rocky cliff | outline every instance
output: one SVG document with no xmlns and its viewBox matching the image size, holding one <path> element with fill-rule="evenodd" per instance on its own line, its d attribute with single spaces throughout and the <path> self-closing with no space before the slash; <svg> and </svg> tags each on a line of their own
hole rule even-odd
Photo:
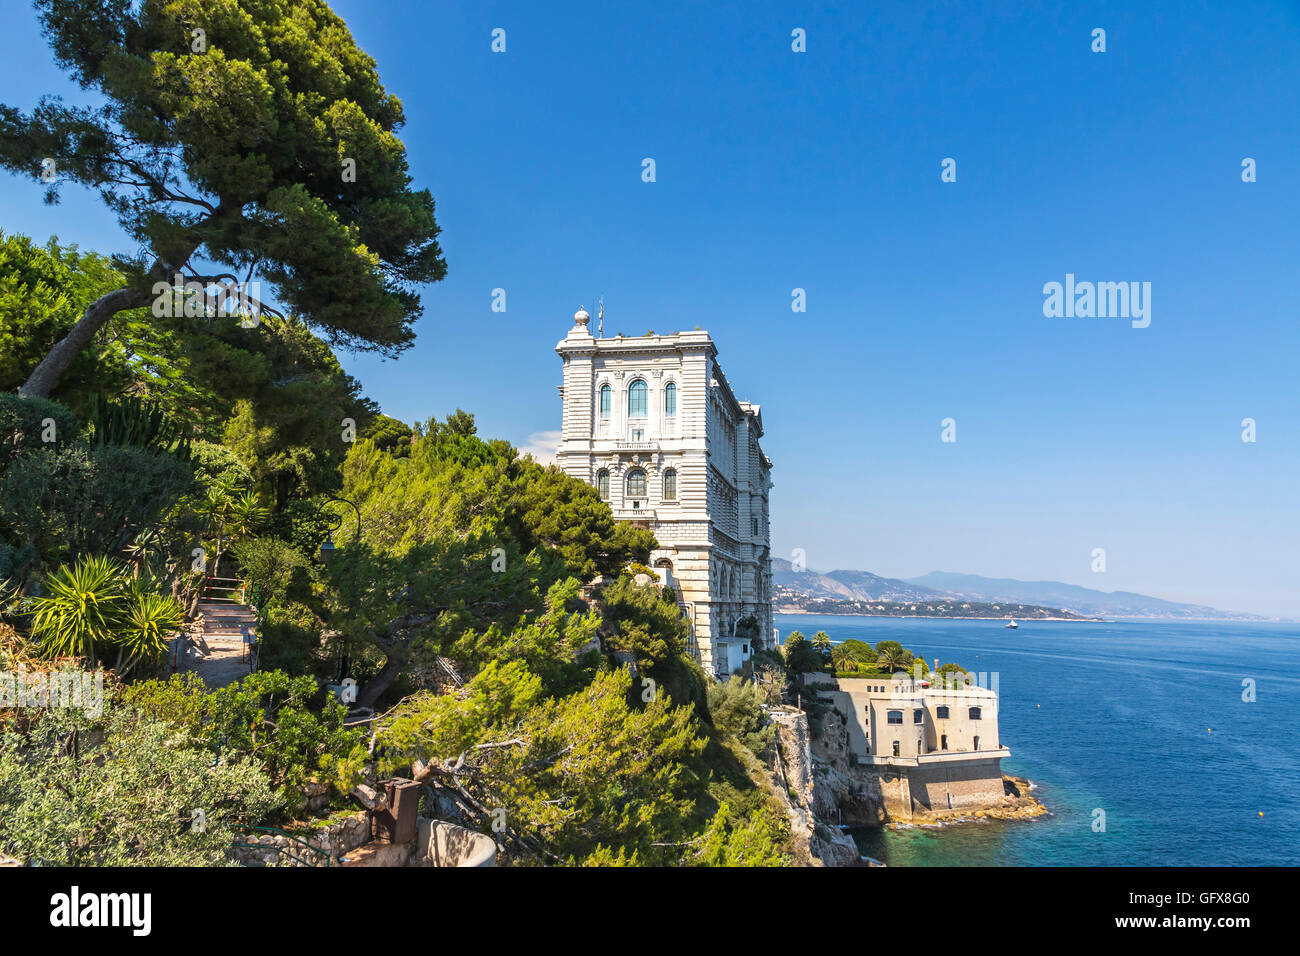
<svg viewBox="0 0 1300 956">
<path fill-rule="evenodd" d="M 786 807 L 790 821 L 798 862 L 816 866 L 864 866 L 860 852 L 851 837 L 839 829 L 835 801 L 827 798 L 827 783 L 819 780 L 818 760 L 814 755 L 814 743 L 810 736 L 807 713 L 783 707 L 770 713 L 777 730 L 777 756 L 773 773 L 775 788 Z"/>
</svg>

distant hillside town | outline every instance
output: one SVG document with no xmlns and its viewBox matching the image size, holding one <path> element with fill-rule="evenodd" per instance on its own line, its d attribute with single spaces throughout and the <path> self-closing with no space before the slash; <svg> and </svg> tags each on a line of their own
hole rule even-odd
<svg viewBox="0 0 1300 956">
<path fill-rule="evenodd" d="M 862 570 L 838 570 L 822 573 L 809 569 L 796 569 L 788 559 L 772 558 L 774 602 L 778 613 L 854 614 L 899 617 L 941 617 L 964 618 L 1011 617 L 1032 619 L 1095 620 L 1106 618 L 1128 618 L 1262 621 L 1270 618 L 1198 605 L 1179 603 L 1125 591 L 1106 592 L 1053 581 L 1032 582 L 937 571 L 911 580 L 887 578 Z"/>
</svg>

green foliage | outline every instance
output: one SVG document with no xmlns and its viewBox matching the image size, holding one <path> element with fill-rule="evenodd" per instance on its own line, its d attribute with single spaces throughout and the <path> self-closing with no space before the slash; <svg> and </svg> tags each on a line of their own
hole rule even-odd
<svg viewBox="0 0 1300 956">
<path fill-rule="evenodd" d="M 74 0 L 38 0 L 42 25 L 58 61 L 76 81 L 103 97 L 103 107 L 74 107 L 46 97 L 31 114 L 0 106 L 0 165 L 36 181 L 42 156 L 59 156 L 59 183 L 47 187 L 47 198 L 56 201 L 60 182 L 78 182 L 98 190 L 127 232 L 164 263 L 183 263 L 202 247 L 206 259 L 243 275 L 255 263 L 275 298 L 338 344 L 395 354 L 410 344 L 421 307 L 414 286 L 443 278 L 447 269 L 438 246 L 433 201 L 427 191 L 411 191 L 404 147 L 395 134 L 404 121 L 400 102 L 381 87 L 373 60 L 358 49 L 343 21 L 319 0 L 302 0 L 290 5 L 234 0 L 215 8 L 194 0 L 147 0 L 138 4 L 92 4 Z M 341 172 L 343 157 L 356 160 L 356 182 L 345 182 Z M 191 50 L 191 28 L 206 30 L 206 50 Z M 149 283 L 137 274 L 138 286 L 147 303 Z"/>
<path fill-rule="evenodd" d="M 331 698 L 318 710 L 310 705 L 321 695 L 316 680 L 307 676 L 293 677 L 281 671 L 258 671 L 238 682 L 205 694 L 202 684 L 173 675 L 168 681 L 149 681 L 127 688 L 124 699 L 130 706 L 174 725 L 196 746 L 224 761 L 251 759 L 262 769 L 285 810 L 295 811 L 302 798 L 302 785 L 314 779 L 343 786 L 340 770 L 364 742 L 363 731 L 343 727 L 347 709 Z"/>
<path fill-rule="evenodd" d="M 583 581 L 590 581 L 597 573 L 611 578 L 630 562 L 647 563 L 650 553 L 657 545 L 652 532 L 625 522 L 615 522 L 607 503 L 602 501 L 595 487 L 567 475 L 554 466 L 544 467 L 532 461 L 517 462 L 519 475 L 515 483 L 515 495 L 508 516 L 509 525 L 524 548 L 541 546 L 558 550 L 564 557 L 572 574 Z"/>
<path fill-rule="evenodd" d="M 15 394 L 0 394 L 0 476 L 15 457 L 37 451 L 49 451 L 76 438 L 80 426 L 77 418 L 72 412 L 57 402 L 39 398 L 22 398 Z M 52 437 L 52 442 L 43 441 L 45 437 Z M 52 423 L 52 430 L 48 427 L 47 422 Z"/>
<path fill-rule="evenodd" d="M 9 399 L 49 350 L 72 329 L 90 302 L 126 283 L 124 278 L 107 257 L 78 251 L 76 245 L 61 247 L 53 237 L 43 248 L 27 237 L 0 233 L 0 391 Z M 99 391 L 118 391 L 129 376 L 127 357 L 102 341 L 76 355 L 53 398 L 73 404 L 82 413 L 88 410 L 88 399 Z M 9 431 L 0 420 L 0 434 Z M 68 439 L 75 435 L 75 429 L 65 432 Z"/>
<path fill-rule="evenodd" d="M 790 858 L 781 850 L 784 822 L 770 812 L 755 809 L 746 817 L 732 824 L 732 809 L 724 803 L 711 821 L 702 838 L 702 844 L 693 861 L 695 865 L 714 867 L 773 867 L 790 865 Z"/>
<path fill-rule="evenodd" d="M 678 702 L 694 704 L 702 715 L 707 707 L 703 674 L 685 654 L 690 634 L 690 624 L 675 603 L 665 599 L 655 584 L 638 585 L 631 577 L 623 575 L 602 590 L 599 603 L 606 626 L 605 647 L 630 653 L 640 675 L 652 679 Z"/>
<path fill-rule="evenodd" d="M 334 523 L 334 515 L 323 506 L 320 499 L 295 498 L 288 501 L 273 514 L 264 530 L 266 534 L 282 539 L 311 561 L 319 552 L 320 546 L 331 533 Z"/>
<path fill-rule="evenodd" d="M 361 437 L 374 443 L 377 448 L 397 457 L 408 457 L 414 430 L 410 426 L 387 415 L 377 414 L 368 427 L 361 432 Z"/>
<path fill-rule="evenodd" d="M 153 583 L 149 578 L 131 577 L 127 584 L 127 600 L 116 641 L 128 655 L 145 659 L 157 659 L 165 653 L 168 640 L 179 630 L 183 620 L 183 609 L 176 599 L 151 589 Z"/>
<path fill-rule="evenodd" d="M 113 644 L 117 627 L 121 624 L 127 605 L 126 579 L 118 565 L 106 557 L 87 557 L 74 564 L 60 567 L 44 581 L 45 594 L 32 600 L 32 630 L 46 657 L 75 656 L 96 660 L 98 644 Z"/>
<path fill-rule="evenodd" d="M 189 442 L 180 426 L 170 421 L 159 403 L 144 401 L 132 396 L 117 403 L 96 395 L 92 405 L 91 416 L 92 440 L 97 445 L 122 445 L 157 450 L 173 451 L 182 460 L 188 460 L 190 453 Z"/>
<path fill-rule="evenodd" d="M 510 830 L 547 848 L 550 857 L 584 859 L 612 845 L 645 858 L 663 859 L 652 843 L 679 840 L 692 806 L 683 764 L 701 753 L 706 742 L 696 736 L 691 708 L 674 706 L 666 694 L 658 694 L 640 710 L 628 704 L 634 688 L 630 673 L 622 668 L 597 674 L 589 686 L 566 697 L 541 699 L 541 684 L 519 663 L 493 665 L 484 668 L 461 697 L 420 697 L 403 704 L 380 732 L 381 741 L 400 765 L 415 756 L 453 762 L 466 750 L 465 772 L 457 776 L 491 805 L 504 807 Z"/>
<path fill-rule="evenodd" d="M 714 683 L 708 688 L 708 707 L 714 726 L 734 736 L 757 755 L 765 754 L 770 749 L 775 738 L 775 727 L 768 719 L 763 707 L 766 702 L 763 690 L 756 684 L 733 674 L 727 681 Z"/>
<path fill-rule="evenodd" d="M 571 685 L 584 670 L 577 662 L 579 650 L 596 639 L 601 620 L 599 615 L 578 598 L 580 584 L 571 577 L 551 584 L 545 599 L 545 612 L 538 616 L 523 614 L 513 627 L 494 622 L 481 632 L 467 629 L 449 650 L 453 657 L 474 667 L 489 661 L 521 661 L 544 679 L 547 687 L 553 690 Z"/>
<path fill-rule="evenodd" d="M 145 866 L 220 865 L 234 836 L 233 823 L 258 824 L 277 803 L 265 776 L 247 756 L 216 762 L 177 733 L 176 726 L 126 708 L 113 707 L 99 728 L 75 710 L 59 708 L 44 714 L 27 735 L 6 733 L 0 752 L 0 853 L 40 866 Z M 194 809 L 203 810 L 204 827 L 192 826 Z"/>
<path fill-rule="evenodd" d="M 897 641 L 887 640 L 878 643 L 876 648 L 877 656 L 877 665 L 883 672 L 890 673 L 901 670 L 905 671 L 911 669 L 913 660 L 911 652 L 907 650 Z"/>
<path fill-rule="evenodd" d="M 119 650 L 116 665 L 122 675 L 137 661 L 156 661 L 163 656 L 167 643 L 182 623 L 182 609 L 173 597 L 155 592 L 152 580 L 128 575 L 126 568 L 118 562 L 101 556 L 88 556 L 57 569 L 44 581 L 44 593 L 31 599 L 32 631 L 45 657 L 78 656 L 93 664 L 111 647 Z"/>
<path fill-rule="evenodd" d="M 121 550 L 139 530 L 155 525 L 174 503 L 194 487 L 191 468 L 168 453 L 124 446 L 91 447 L 75 442 L 59 449 L 24 455 L 11 463 L 0 482 L 0 533 L 16 545 L 30 545 L 44 560 L 53 561 L 84 553 L 112 553 Z"/>
<path fill-rule="evenodd" d="M 824 658 L 800 632 L 792 631 L 787 637 L 782 646 L 787 669 L 794 674 L 801 674 L 821 670 L 824 665 Z"/>
<path fill-rule="evenodd" d="M 281 604 L 287 600 L 296 580 L 299 592 L 306 589 L 311 566 L 305 555 L 283 540 L 267 537 L 246 537 L 232 544 L 230 551 L 238 563 L 241 576 L 249 586 L 258 608 Z"/>
<path fill-rule="evenodd" d="M 359 548 L 346 543 L 332 559 L 327 575 L 333 592 L 331 624 L 380 653 L 385 661 L 372 685 L 362 689 L 362 702 L 371 703 L 401 676 L 437 654 L 451 654 L 471 670 L 497 655 L 499 646 L 526 648 L 526 660 L 550 681 L 566 681 L 576 673 L 570 654 L 590 639 L 593 623 L 564 624 L 554 587 L 567 579 L 561 605 L 576 602 L 578 584 L 597 572 L 614 575 L 630 558 L 647 558 L 653 538 L 614 521 L 608 507 L 587 484 L 519 458 L 507 442 L 485 442 L 473 434 L 473 417 L 459 411 L 444 422 L 431 420 L 422 426 L 407 458 L 395 458 L 365 439 L 357 443 L 344 463 L 344 495 L 362 511 L 363 542 Z M 605 617 L 616 622 L 615 638 L 679 699 L 703 701 L 703 684 L 679 658 L 687 628 L 674 604 L 665 604 L 653 588 L 637 604 L 617 581 Z"/>
</svg>

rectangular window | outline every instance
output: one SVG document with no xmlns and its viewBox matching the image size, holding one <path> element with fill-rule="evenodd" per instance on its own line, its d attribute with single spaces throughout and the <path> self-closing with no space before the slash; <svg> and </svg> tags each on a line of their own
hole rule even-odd
<svg viewBox="0 0 1300 956">
<path fill-rule="evenodd" d="M 644 431 L 641 429 L 633 429 L 631 433 L 631 440 L 635 442 L 640 442 L 644 440 Z"/>
<path fill-rule="evenodd" d="M 924 709 L 918 708 L 914 710 L 914 724 L 919 724 L 923 723 L 924 717 Z"/>
<path fill-rule="evenodd" d="M 938 706 L 936 709 L 936 715 L 937 719 L 949 719 L 949 706 Z"/>
<path fill-rule="evenodd" d="M 969 710 L 969 720 L 981 720 L 981 708 L 977 707 L 971 707 Z"/>
<path fill-rule="evenodd" d="M 902 711 L 896 710 L 892 710 L 887 712 L 887 722 L 890 724 L 903 724 L 903 716 Z"/>
</svg>

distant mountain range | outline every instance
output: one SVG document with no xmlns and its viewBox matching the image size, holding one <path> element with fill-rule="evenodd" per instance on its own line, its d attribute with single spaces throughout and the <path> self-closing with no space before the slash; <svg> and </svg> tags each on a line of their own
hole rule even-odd
<svg viewBox="0 0 1300 956">
<path fill-rule="evenodd" d="M 796 571 L 788 560 L 773 558 L 773 577 L 778 605 L 800 595 L 804 604 L 811 600 L 888 601 L 960 600 L 999 603 L 1019 603 L 1053 607 L 1092 617 L 1115 617 L 1226 620 L 1268 620 L 1261 616 L 1221 611 L 1212 607 L 1174 602 L 1126 591 L 1107 592 L 1053 581 L 1026 581 L 938 571 L 912 579 L 894 579 L 859 570 L 839 570 L 823 573 L 810 570 Z"/>
</svg>

